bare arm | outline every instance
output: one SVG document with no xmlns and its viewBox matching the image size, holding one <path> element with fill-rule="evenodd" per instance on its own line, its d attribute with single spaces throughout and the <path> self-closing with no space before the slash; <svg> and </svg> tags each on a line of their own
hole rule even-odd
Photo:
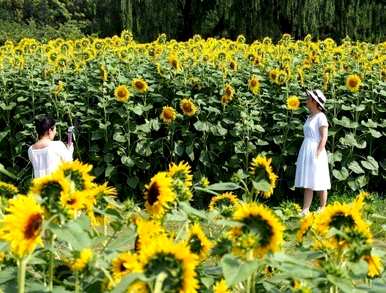
<svg viewBox="0 0 386 293">
<path fill-rule="evenodd" d="M 328 131 L 328 127 L 324 126 L 321 126 L 319 129 L 321 138 L 317 149 L 316 156 L 318 158 L 320 154 L 324 149 L 327 141 Z"/>
</svg>

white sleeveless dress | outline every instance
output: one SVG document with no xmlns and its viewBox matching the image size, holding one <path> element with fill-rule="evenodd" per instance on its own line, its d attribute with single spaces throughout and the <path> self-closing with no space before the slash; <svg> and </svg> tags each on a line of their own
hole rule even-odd
<svg viewBox="0 0 386 293">
<path fill-rule="evenodd" d="M 50 174 L 57 169 L 59 165 L 63 162 L 68 161 L 72 161 L 73 150 L 73 145 L 68 149 L 62 141 L 51 141 L 46 147 L 39 149 L 33 149 L 31 145 L 28 150 L 28 155 L 33 167 L 34 173 L 34 178 L 44 177 Z"/>
<path fill-rule="evenodd" d="M 308 188 L 317 191 L 322 191 L 330 189 L 331 186 L 328 163 L 328 158 L 326 150 L 324 150 L 320 153 L 318 158 L 316 158 L 316 153 L 320 140 L 320 133 L 319 129 L 322 125 L 328 127 L 327 119 L 324 113 L 320 112 L 314 116 L 307 119 L 304 125 L 304 139 L 299 152 L 296 164 L 295 187 Z"/>
</svg>

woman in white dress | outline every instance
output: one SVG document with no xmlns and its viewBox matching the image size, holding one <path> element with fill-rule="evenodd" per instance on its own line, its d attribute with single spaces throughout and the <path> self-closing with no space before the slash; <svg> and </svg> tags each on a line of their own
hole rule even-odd
<svg viewBox="0 0 386 293">
<path fill-rule="evenodd" d="M 320 90 L 307 91 L 308 98 L 306 102 L 306 106 L 311 113 L 308 117 L 304 125 L 304 139 L 299 152 L 296 165 L 295 187 L 304 188 L 304 200 L 301 215 L 306 215 L 309 211 L 312 201 L 314 191 L 318 191 L 320 199 L 320 205 L 319 209 L 323 209 L 326 205 L 327 201 L 327 190 L 331 188 L 327 153 L 325 149 L 328 133 L 328 124 L 326 116 L 324 113 L 325 109 L 324 105 L 326 98 Z"/>
<path fill-rule="evenodd" d="M 37 178 L 49 175 L 58 168 L 61 163 L 67 161 L 72 161 L 73 150 L 74 150 L 72 142 L 66 146 L 62 141 L 54 141 L 56 133 L 55 120 L 49 117 L 44 117 L 36 121 L 36 130 L 38 135 L 38 139 L 36 143 L 29 147 L 28 151 L 28 155 L 33 167 L 34 174 L 34 178 Z"/>
</svg>

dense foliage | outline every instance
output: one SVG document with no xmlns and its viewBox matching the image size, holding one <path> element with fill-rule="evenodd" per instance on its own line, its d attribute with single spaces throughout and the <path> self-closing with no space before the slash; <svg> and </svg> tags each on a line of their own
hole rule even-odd
<svg viewBox="0 0 386 293">
<path fill-rule="evenodd" d="M 27 147 L 35 141 L 33 120 L 38 114 L 50 113 L 58 119 L 59 140 L 65 138 L 65 128 L 72 124 L 77 127 L 75 157 L 94 164 L 94 173 L 100 181 L 109 179 L 125 197 L 140 194 L 146 179 L 157 170 L 163 169 L 172 161 L 185 160 L 192 165 L 198 178 L 204 173 L 212 181 L 228 181 L 242 178 L 239 168 L 246 170 L 255 156 L 264 153 L 272 157 L 273 169 L 279 176 L 276 199 L 286 199 L 293 184 L 296 157 L 303 138 L 302 126 L 308 111 L 297 102 L 303 102 L 304 88 L 321 88 L 329 99 L 326 104 L 330 130 L 327 146 L 334 192 L 356 191 L 368 185 L 368 190 L 382 192 L 381 185 L 385 178 L 385 145 L 380 143 L 385 134 L 385 43 L 373 44 L 345 39 L 342 45 L 338 45 L 331 39 L 313 42 L 310 35 L 301 41 L 295 41 L 287 34 L 275 45 L 268 37 L 249 46 L 242 35 L 235 42 L 227 39 L 203 39 L 198 35 L 186 42 L 168 41 L 163 34 L 155 42 L 143 44 L 133 42 L 131 34 L 124 32 L 121 37 L 101 39 L 87 38 L 71 41 L 56 39 L 44 44 L 32 39 L 26 39 L 18 43 L 7 42 L 0 50 L 1 87 L 0 120 L 0 162 L 10 171 L 17 175 L 19 186 L 27 185 L 32 173 L 27 156 Z"/>
</svg>

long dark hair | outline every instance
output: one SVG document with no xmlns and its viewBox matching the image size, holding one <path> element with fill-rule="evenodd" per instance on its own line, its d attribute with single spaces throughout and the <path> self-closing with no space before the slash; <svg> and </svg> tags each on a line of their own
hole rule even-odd
<svg viewBox="0 0 386 293">
<path fill-rule="evenodd" d="M 43 136 L 44 136 L 46 132 L 50 129 L 53 130 L 55 126 L 56 122 L 52 117 L 48 116 L 44 116 L 37 119 L 36 118 L 35 125 L 36 130 L 39 139 Z"/>
</svg>

